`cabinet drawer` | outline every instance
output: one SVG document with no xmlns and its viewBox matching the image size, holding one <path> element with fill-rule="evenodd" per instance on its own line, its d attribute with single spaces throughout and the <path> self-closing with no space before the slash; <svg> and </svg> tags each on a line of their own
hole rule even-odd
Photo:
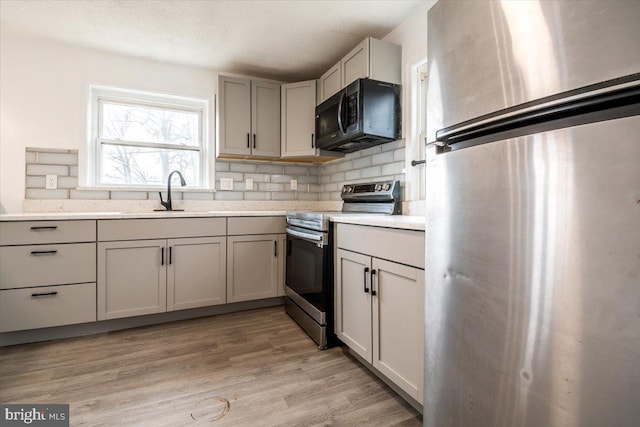
<svg viewBox="0 0 640 427">
<path fill-rule="evenodd" d="M 286 225 L 286 218 L 283 216 L 275 216 L 271 217 L 228 217 L 228 235 L 244 235 L 267 234 L 281 234 L 285 233 Z"/>
<path fill-rule="evenodd" d="M 39 244 L 57 243 L 78 242 L 88 242 L 96 240 L 96 221 L 91 220 L 65 221 L 32 221 L 10 222 L 0 222 L 0 245 Z"/>
<path fill-rule="evenodd" d="M 0 289 L 20 288 L 38 286 L 90 282 L 96 282 L 96 243 L 81 243 L 74 244 L 16 246 L 0 247 Z"/>
<path fill-rule="evenodd" d="M 226 233 L 227 218 L 170 218 L 148 219 L 98 220 L 98 241 L 105 241 L 132 240 L 145 239 L 158 239 L 190 237 L 203 237 L 224 236 Z"/>
<path fill-rule="evenodd" d="M 96 287 L 94 282 L 81 284 L 58 286 L 53 286 L 25 289 L 0 290 L 0 332 L 5 332 L 56 326 L 96 321 Z"/>
<path fill-rule="evenodd" d="M 337 247 L 344 249 L 424 269 L 425 259 L 425 243 L 424 232 L 408 230 L 356 225 L 337 223 Z"/>
</svg>

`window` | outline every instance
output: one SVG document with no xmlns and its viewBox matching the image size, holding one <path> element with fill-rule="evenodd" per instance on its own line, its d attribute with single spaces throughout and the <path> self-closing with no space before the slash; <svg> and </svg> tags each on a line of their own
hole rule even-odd
<svg viewBox="0 0 640 427">
<path fill-rule="evenodd" d="M 103 87 L 91 86 L 91 135 L 89 142 L 87 161 L 87 183 L 94 186 L 107 187 L 143 187 L 164 186 L 171 170 L 181 170 L 189 187 L 206 188 L 208 181 L 208 135 L 206 123 L 208 104 L 207 100 L 196 99 Z"/>
</svg>

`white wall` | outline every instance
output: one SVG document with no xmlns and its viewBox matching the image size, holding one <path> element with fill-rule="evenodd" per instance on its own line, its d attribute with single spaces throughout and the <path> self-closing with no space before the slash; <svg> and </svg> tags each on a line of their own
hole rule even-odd
<svg viewBox="0 0 640 427">
<path fill-rule="evenodd" d="M 88 101 L 88 84 L 97 84 L 208 99 L 210 103 L 210 113 L 213 114 L 213 97 L 216 87 L 216 73 L 210 70 L 174 65 L 59 44 L 15 38 L 3 34 L 0 38 L 0 213 L 17 213 L 21 211 L 25 190 L 25 147 L 34 147 L 72 149 L 82 149 L 86 142 L 86 120 Z M 209 135 L 214 135 L 212 128 Z"/>
<path fill-rule="evenodd" d="M 422 152 L 421 147 L 423 143 L 418 137 L 418 120 L 416 116 L 417 96 L 417 67 L 426 62 L 427 56 L 427 12 L 437 1 L 425 1 L 415 12 L 406 19 L 383 39 L 402 46 L 402 71 L 403 113 L 402 133 L 405 140 L 405 162 L 406 166 L 405 181 L 405 200 L 418 200 L 420 196 L 421 169 L 425 166 L 411 167 L 411 160 L 418 160 L 422 158 Z"/>
</svg>

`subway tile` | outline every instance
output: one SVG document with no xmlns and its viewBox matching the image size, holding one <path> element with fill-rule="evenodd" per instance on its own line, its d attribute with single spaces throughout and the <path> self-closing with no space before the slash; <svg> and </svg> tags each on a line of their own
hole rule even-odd
<svg viewBox="0 0 640 427">
<path fill-rule="evenodd" d="M 25 154 L 25 162 L 26 164 L 30 164 L 37 163 L 37 153 L 35 152 L 31 152 L 27 151 Z"/>
<path fill-rule="evenodd" d="M 331 175 L 331 182 L 341 182 L 345 180 L 345 173 L 343 172 L 338 172 L 340 173 L 335 173 Z"/>
<path fill-rule="evenodd" d="M 284 171 L 285 174 L 294 175 L 306 175 L 310 172 L 308 167 L 298 166 L 285 166 Z"/>
<path fill-rule="evenodd" d="M 324 185 L 314 184 L 309 184 L 308 191 L 311 192 L 317 192 L 319 193 L 324 191 Z"/>
<path fill-rule="evenodd" d="M 216 161 L 215 165 L 215 169 L 216 173 L 219 172 L 228 172 L 230 169 L 230 165 L 228 162 Z"/>
<path fill-rule="evenodd" d="M 324 173 L 330 175 L 338 171 L 338 164 L 336 163 L 332 163 L 325 168 Z"/>
<path fill-rule="evenodd" d="M 296 193 L 294 192 L 272 192 L 271 194 L 272 200 L 296 200 Z"/>
<path fill-rule="evenodd" d="M 335 201 L 340 201 L 342 200 L 340 192 L 333 192 L 331 193 L 330 194 L 330 200 Z"/>
<path fill-rule="evenodd" d="M 271 193 L 269 192 L 255 192 L 249 191 L 251 192 L 245 192 L 244 196 L 244 200 L 248 200 L 261 201 L 271 200 Z"/>
<path fill-rule="evenodd" d="M 400 139 L 392 142 L 386 143 L 381 145 L 381 151 L 384 152 L 388 151 L 392 151 L 396 149 L 401 148 L 405 146 L 405 142 L 404 139 Z"/>
<path fill-rule="evenodd" d="M 402 149 L 398 149 L 393 152 L 394 156 L 394 161 L 404 161 L 405 159 L 405 148 L 400 148 Z"/>
<path fill-rule="evenodd" d="M 47 179 L 43 176 L 27 176 L 26 179 L 26 188 L 45 188 L 46 180 Z"/>
<path fill-rule="evenodd" d="M 337 170 L 340 172 L 342 172 L 350 170 L 353 168 L 353 164 L 352 161 L 343 161 L 337 164 Z"/>
<path fill-rule="evenodd" d="M 257 165 L 255 164 L 243 163 L 231 163 L 230 166 L 230 171 L 233 172 L 240 172 L 255 173 L 257 170 Z"/>
<path fill-rule="evenodd" d="M 382 146 L 379 145 L 375 146 L 362 150 L 362 157 L 370 156 L 381 152 L 381 147 Z"/>
<path fill-rule="evenodd" d="M 351 153 L 345 154 L 344 160 L 351 160 L 362 157 L 362 152 L 360 151 L 356 151 Z"/>
<path fill-rule="evenodd" d="M 327 192 L 334 192 L 340 190 L 342 186 L 340 183 L 332 183 L 330 184 L 326 184 L 325 187 L 324 191 Z"/>
<path fill-rule="evenodd" d="M 393 175 L 401 173 L 403 168 L 404 168 L 404 162 L 392 162 L 394 163 L 389 163 L 381 166 L 381 171 L 382 175 Z"/>
<path fill-rule="evenodd" d="M 78 175 L 78 166 L 70 166 L 69 169 L 69 176 L 77 177 Z"/>
<path fill-rule="evenodd" d="M 183 195 L 183 200 L 209 201 L 214 200 L 214 194 L 216 193 L 210 192 L 185 192 Z"/>
<path fill-rule="evenodd" d="M 371 157 L 365 157 L 353 160 L 353 169 L 359 169 L 371 166 Z"/>
<path fill-rule="evenodd" d="M 253 191 L 251 190 L 246 190 L 246 186 L 245 181 L 235 181 L 233 185 L 233 191 Z M 254 187 L 255 189 L 255 185 L 254 183 Z"/>
<path fill-rule="evenodd" d="M 297 200 L 314 201 L 318 201 L 319 199 L 319 193 L 309 192 L 298 192 L 297 196 Z"/>
<path fill-rule="evenodd" d="M 48 190 L 44 189 L 27 188 L 25 197 L 28 199 L 69 199 L 69 190 L 65 189 Z"/>
<path fill-rule="evenodd" d="M 372 165 L 379 165 L 393 162 L 394 158 L 394 152 L 385 152 L 377 154 L 376 154 L 371 157 Z"/>
<path fill-rule="evenodd" d="M 216 181 L 219 182 L 220 178 L 230 178 L 234 180 L 235 181 L 243 181 L 244 179 L 244 174 L 239 172 L 218 172 L 220 173 L 216 173 Z"/>
<path fill-rule="evenodd" d="M 319 200 L 322 201 L 326 201 L 331 200 L 330 195 L 330 193 L 323 192 L 325 193 L 319 193 Z"/>
<path fill-rule="evenodd" d="M 229 191 L 221 191 L 215 193 L 215 200 L 243 200 L 243 192 Z"/>
<path fill-rule="evenodd" d="M 319 178 L 318 176 L 308 175 L 307 176 L 301 175 L 302 176 L 297 176 L 296 179 L 297 179 L 299 184 L 318 184 L 319 182 Z"/>
<path fill-rule="evenodd" d="M 358 179 L 362 177 L 362 169 L 355 169 L 357 170 L 353 170 L 345 172 L 345 179 L 346 181 L 350 181 L 356 179 Z"/>
<path fill-rule="evenodd" d="M 67 176 L 69 172 L 69 167 L 62 165 L 39 165 L 27 165 L 26 172 L 27 175 L 45 175 L 50 174 Z"/>
<path fill-rule="evenodd" d="M 381 176 L 381 167 L 379 166 L 372 166 L 374 167 L 367 168 L 362 170 L 362 177 L 365 178 L 376 178 Z"/>
<path fill-rule="evenodd" d="M 108 200 L 110 191 L 100 190 L 75 190 L 71 189 L 73 190 L 68 190 L 71 199 L 97 200 Z"/>
<path fill-rule="evenodd" d="M 261 191 L 272 192 L 283 191 L 284 189 L 284 185 L 280 183 L 258 183 L 258 190 Z"/>
<path fill-rule="evenodd" d="M 279 165 L 263 164 L 259 164 L 257 167 L 257 171 L 258 173 L 269 174 L 283 174 L 284 172 L 284 167 Z"/>
<path fill-rule="evenodd" d="M 324 184 L 331 182 L 331 176 L 329 175 L 321 175 L 319 178 L 319 183 Z"/>
<path fill-rule="evenodd" d="M 317 166 L 312 166 L 308 167 L 308 174 L 311 176 L 319 176 L 321 173 L 321 166 L 319 166 L 315 165 Z"/>
<path fill-rule="evenodd" d="M 271 175 L 262 173 L 253 174 L 249 173 L 244 174 L 244 176 L 245 180 L 249 178 L 253 179 L 254 183 L 263 182 L 270 182 L 272 179 Z"/>
<path fill-rule="evenodd" d="M 71 153 L 57 153 L 43 152 L 39 152 L 37 158 L 38 164 L 53 165 L 78 165 L 78 157 L 77 153 L 69 154 Z"/>
<path fill-rule="evenodd" d="M 75 189 L 78 185 L 78 181 L 77 177 L 67 176 L 59 176 L 57 182 L 59 188 L 73 188 Z"/>
<path fill-rule="evenodd" d="M 278 183 L 290 183 L 290 181 L 295 178 L 294 177 L 290 175 L 281 175 L 273 174 L 275 175 L 271 175 L 271 182 Z"/>
<path fill-rule="evenodd" d="M 113 200 L 145 200 L 149 197 L 146 191 L 111 191 L 110 198 Z"/>
</svg>

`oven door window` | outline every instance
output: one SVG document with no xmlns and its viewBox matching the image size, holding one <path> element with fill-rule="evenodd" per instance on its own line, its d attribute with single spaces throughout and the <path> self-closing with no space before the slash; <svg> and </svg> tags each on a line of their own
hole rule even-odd
<svg viewBox="0 0 640 427">
<path fill-rule="evenodd" d="M 324 292 L 325 280 L 325 272 L 323 271 L 324 259 L 328 252 L 328 246 L 321 248 L 314 243 L 289 235 L 287 239 L 286 282 L 287 286 L 319 310 L 326 313 L 326 296 Z"/>
</svg>

